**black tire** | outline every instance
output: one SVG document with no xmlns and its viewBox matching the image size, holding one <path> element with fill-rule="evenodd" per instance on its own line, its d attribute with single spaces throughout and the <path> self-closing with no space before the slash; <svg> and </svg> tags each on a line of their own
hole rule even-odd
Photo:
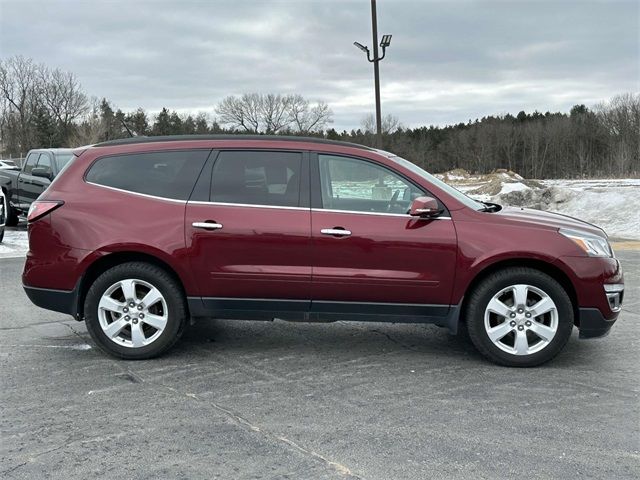
<svg viewBox="0 0 640 480">
<path fill-rule="evenodd" d="M 187 323 L 187 309 L 184 294 L 178 282 L 162 268 L 154 265 L 142 262 L 131 262 L 116 266 L 106 271 L 97 278 L 88 290 L 84 304 L 84 313 L 87 330 L 98 347 L 105 352 L 119 358 L 132 360 L 147 359 L 158 356 L 170 349 L 180 338 Z M 142 280 L 152 285 L 160 291 L 167 304 L 168 318 L 165 328 L 155 341 L 148 345 L 136 348 L 119 345 L 109 338 L 102 329 L 98 315 L 98 305 L 103 295 L 109 287 L 122 280 L 131 278 Z"/>
<path fill-rule="evenodd" d="M 10 202 L 8 201 L 8 197 L 4 197 L 6 198 L 6 211 L 7 209 L 6 217 L 6 221 L 5 225 L 11 227 L 17 226 L 19 222 L 19 219 L 17 210 L 11 206 Z"/>
<path fill-rule="evenodd" d="M 565 347 L 571 335 L 574 324 L 574 312 L 572 303 L 565 289 L 552 277 L 536 269 L 523 267 L 512 267 L 492 273 L 486 278 L 471 292 L 465 313 L 468 333 L 471 340 L 480 353 L 493 362 L 504 366 L 515 367 L 534 367 L 550 361 Z M 509 286 L 518 284 L 528 284 L 541 290 L 551 298 L 556 306 L 558 314 L 558 323 L 556 333 L 549 343 L 542 350 L 526 355 L 518 355 L 506 352 L 502 350 L 492 342 L 485 328 L 484 317 L 486 308 L 493 296 Z"/>
</svg>

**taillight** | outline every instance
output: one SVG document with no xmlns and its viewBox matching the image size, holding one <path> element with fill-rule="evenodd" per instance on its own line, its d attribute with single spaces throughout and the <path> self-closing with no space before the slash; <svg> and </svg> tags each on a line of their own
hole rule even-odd
<svg viewBox="0 0 640 480">
<path fill-rule="evenodd" d="M 29 209 L 27 217 L 28 222 L 33 222 L 46 215 L 50 213 L 65 203 L 62 201 L 42 201 L 36 201 L 32 203 Z"/>
</svg>

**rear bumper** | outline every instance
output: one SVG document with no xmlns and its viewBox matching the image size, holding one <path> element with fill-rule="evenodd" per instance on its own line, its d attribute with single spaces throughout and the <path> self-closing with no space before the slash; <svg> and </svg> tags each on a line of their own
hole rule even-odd
<svg viewBox="0 0 640 480">
<path fill-rule="evenodd" d="M 77 312 L 77 293 L 76 289 L 69 291 L 32 287 L 23 285 L 24 290 L 29 299 L 37 306 L 46 309 L 71 315 L 75 317 Z"/>
<path fill-rule="evenodd" d="M 606 319 L 599 309 L 595 308 L 579 308 L 579 338 L 582 339 L 596 338 L 603 337 L 609 334 L 611 328 L 618 318 L 618 313 L 615 313 L 611 318 Z"/>
</svg>

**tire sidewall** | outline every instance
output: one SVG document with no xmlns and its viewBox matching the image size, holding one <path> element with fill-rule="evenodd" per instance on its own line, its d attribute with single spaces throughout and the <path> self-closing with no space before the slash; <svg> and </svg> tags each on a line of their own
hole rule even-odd
<svg viewBox="0 0 640 480">
<path fill-rule="evenodd" d="M 500 272 L 487 278 L 476 290 L 469 306 L 468 323 L 469 334 L 473 341 L 482 353 L 501 364 L 511 366 L 536 366 L 551 360 L 563 349 L 571 335 L 574 324 L 574 315 L 572 303 L 564 288 L 555 280 L 542 272 L 531 269 L 515 269 Z M 527 284 L 538 288 L 549 295 L 555 304 L 558 312 L 558 327 L 555 335 L 551 342 L 540 351 L 530 355 L 521 356 L 510 354 L 502 350 L 493 343 L 489 337 L 484 325 L 484 317 L 486 308 L 489 302 L 500 290 L 516 284 Z"/>
<path fill-rule="evenodd" d="M 115 266 L 98 277 L 88 290 L 85 300 L 84 311 L 86 327 L 96 344 L 103 350 L 118 357 L 128 359 L 142 359 L 151 358 L 161 354 L 175 343 L 181 334 L 185 323 L 186 311 L 183 298 L 174 280 L 161 269 L 152 265 L 139 263 L 131 263 Z M 133 278 L 145 281 L 152 285 L 160 291 L 166 301 L 168 312 L 168 318 L 166 327 L 159 337 L 152 343 L 143 347 L 133 348 L 119 345 L 108 338 L 102 329 L 98 316 L 98 307 L 101 297 L 110 286 L 127 278 Z"/>
</svg>

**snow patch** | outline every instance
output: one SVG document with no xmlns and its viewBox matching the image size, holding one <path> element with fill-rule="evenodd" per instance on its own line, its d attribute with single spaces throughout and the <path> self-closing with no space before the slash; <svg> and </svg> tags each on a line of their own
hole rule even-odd
<svg viewBox="0 0 640 480">
<path fill-rule="evenodd" d="M 3 241 L 0 244 L 0 258 L 12 258 L 25 256 L 29 248 L 27 232 L 18 230 L 6 229 Z"/>
</svg>

